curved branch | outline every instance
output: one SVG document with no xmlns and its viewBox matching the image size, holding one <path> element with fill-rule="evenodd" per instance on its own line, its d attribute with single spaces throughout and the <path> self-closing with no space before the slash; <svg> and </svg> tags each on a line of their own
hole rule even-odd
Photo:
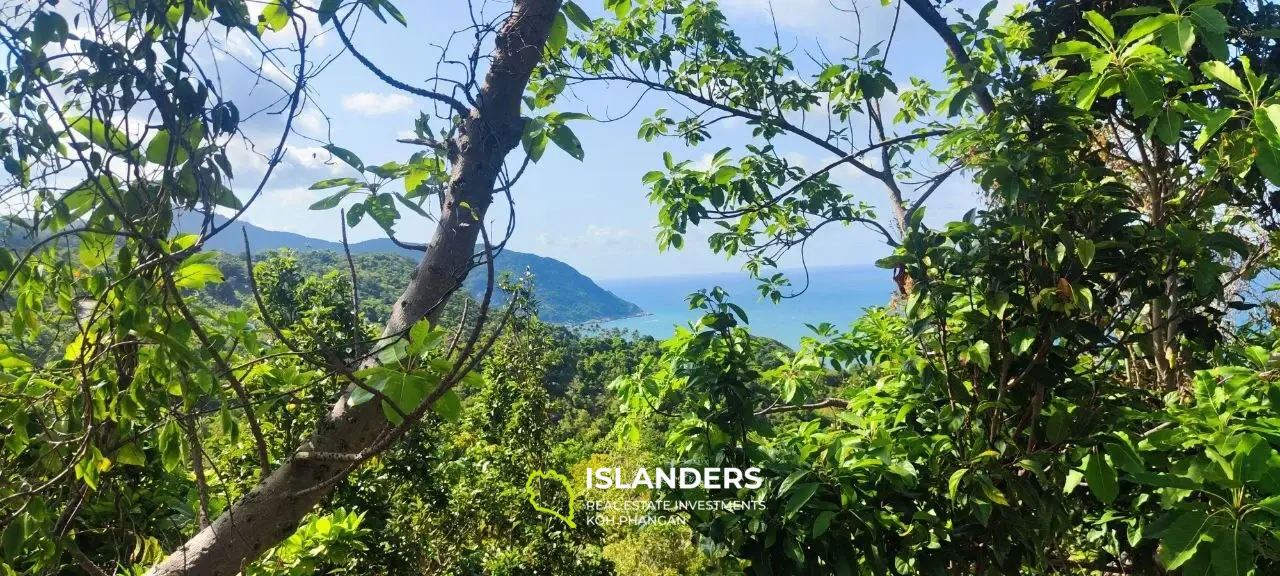
<svg viewBox="0 0 1280 576">
<path fill-rule="evenodd" d="M 269 453 L 266 441 L 254 411 L 250 408 L 251 404 L 249 394 L 231 367 L 221 355 L 186 304 L 183 295 L 176 285 L 171 272 L 163 269 L 162 278 L 166 287 L 173 297 L 174 304 L 192 332 L 210 354 L 219 370 L 223 373 L 240 401 L 245 405 L 245 416 L 255 443 L 259 467 L 263 478 L 268 477 L 271 471 Z"/>
<path fill-rule="evenodd" d="M 700 95 L 643 78 L 614 75 L 582 76 L 563 75 L 566 79 L 582 81 L 621 81 L 644 86 L 659 92 L 677 95 L 702 105 L 717 109 L 750 121 L 762 122 L 767 120 L 762 114 L 726 105 Z M 780 117 L 767 119 L 774 122 L 784 130 L 811 142 L 828 151 L 842 157 L 846 155 L 846 151 L 826 140 L 803 129 Z M 847 160 L 860 170 L 873 177 L 880 178 L 883 172 L 854 159 Z"/>
<path fill-rule="evenodd" d="M 908 217 L 913 216 L 916 210 L 922 207 L 925 201 L 954 173 L 960 168 L 958 167 L 952 167 L 935 177 L 933 183 L 909 208 L 906 212 Z"/>
<path fill-rule="evenodd" d="M 470 109 L 451 96 L 409 85 L 394 78 L 377 66 L 355 48 L 343 27 L 341 19 L 334 19 L 334 27 L 344 47 L 363 65 L 376 76 L 387 84 L 410 93 L 440 102 L 447 105 L 462 117 L 468 117 Z"/>
<path fill-rule="evenodd" d="M 970 84 L 971 91 L 979 105 L 985 113 L 989 114 L 993 113 L 995 107 L 994 102 L 990 94 L 982 83 L 978 81 L 976 69 L 959 39 L 946 20 L 933 5 L 930 0 L 904 0 L 939 36 L 946 45 Z"/>
</svg>

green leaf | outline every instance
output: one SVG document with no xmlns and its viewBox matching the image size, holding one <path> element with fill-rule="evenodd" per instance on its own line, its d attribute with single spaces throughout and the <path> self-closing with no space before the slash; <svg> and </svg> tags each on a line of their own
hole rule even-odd
<svg viewBox="0 0 1280 576">
<path fill-rule="evenodd" d="M 1274 185 L 1280 186 L 1280 149 L 1265 143 L 1261 143 L 1255 147 L 1256 156 L 1255 164 L 1267 179 Z"/>
<path fill-rule="evenodd" d="M 1211 110 L 1207 112 L 1206 116 L 1202 121 L 1203 126 L 1199 134 L 1193 144 L 1197 151 L 1201 150 L 1207 143 L 1235 114 L 1233 110 L 1224 108 Z"/>
<path fill-rule="evenodd" d="M 398 425 L 403 421 L 396 409 L 398 408 L 400 412 L 409 413 L 416 409 L 431 391 L 439 382 L 439 375 L 426 371 L 415 371 L 409 372 L 384 366 L 380 366 L 370 370 L 364 380 L 365 385 L 381 392 L 386 398 L 383 403 L 384 414 L 391 423 Z M 352 391 L 349 401 L 355 403 L 361 403 L 373 397 L 371 393 L 358 388 Z M 356 391 L 361 392 L 358 397 Z"/>
<path fill-rule="evenodd" d="M 1038 332 L 1036 326 L 1022 326 L 1015 329 L 1010 333 L 1009 340 L 1011 348 L 1014 354 L 1019 356 L 1024 355 L 1030 350 L 1036 338 Z"/>
<path fill-rule="evenodd" d="M 1209 532 L 1213 540 L 1210 551 L 1211 562 L 1216 576 L 1245 576 L 1252 573 L 1256 563 L 1254 556 L 1254 542 L 1247 529 L 1240 527 L 1217 527 Z"/>
<path fill-rule="evenodd" d="M 1128 440 L 1123 438 L 1113 442 L 1109 442 L 1105 444 L 1105 450 L 1107 455 L 1111 457 L 1119 468 L 1133 474 L 1139 474 L 1145 472 L 1145 465 L 1141 456 Z"/>
<path fill-rule="evenodd" d="M 323 25 L 335 17 L 337 8 L 341 5 L 342 0 L 321 0 L 317 12 L 320 24 Z"/>
<path fill-rule="evenodd" d="M 1083 479 L 1083 474 L 1077 470 L 1069 470 L 1064 480 L 1063 493 L 1068 495 L 1071 494 Z"/>
<path fill-rule="evenodd" d="M 386 346 L 379 351 L 377 355 L 378 362 L 384 365 L 392 365 L 397 364 L 408 355 L 409 342 L 403 339 L 400 339 L 390 345 Z"/>
<path fill-rule="evenodd" d="M 319 190 L 343 186 L 349 186 L 357 183 L 355 179 L 347 177 L 342 178 L 336 178 L 323 180 L 313 184 L 308 188 L 311 190 Z"/>
<path fill-rule="evenodd" d="M 110 256 L 115 246 L 115 237 L 109 234 L 85 233 L 80 236 L 79 257 L 82 264 L 88 268 L 95 268 L 102 265 Z"/>
<path fill-rule="evenodd" d="M 26 539 L 25 526 L 22 515 L 18 515 L 5 529 L 3 535 L 3 550 L 6 558 L 16 560 L 22 552 L 23 546 Z"/>
<path fill-rule="evenodd" d="M 1097 97 L 1099 91 L 1108 78 L 1108 74 L 1097 74 L 1084 83 L 1076 94 L 1076 103 L 1077 107 L 1083 110 L 1087 110 L 1091 109 Z"/>
<path fill-rule="evenodd" d="M 360 203 L 352 206 L 347 212 L 345 217 L 348 228 L 357 226 L 365 214 L 367 209 L 364 203 Z"/>
<path fill-rule="evenodd" d="M 1237 446 L 1232 462 L 1234 477 L 1246 483 L 1265 484 L 1271 471 L 1270 462 L 1276 452 L 1264 438 L 1257 434 L 1250 433 L 1243 436 Z"/>
<path fill-rule="evenodd" d="M 990 502 L 1003 506 L 1009 506 L 1009 502 L 1004 493 L 994 486 L 989 479 L 983 477 L 979 477 L 982 482 L 980 482 L 983 492 L 986 497 Z"/>
<path fill-rule="evenodd" d="M 1064 403 L 1054 403 L 1046 423 L 1046 435 L 1048 440 L 1052 443 L 1056 444 L 1065 440 L 1069 431 L 1069 424 L 1070 408 Z M 1069 473 L 1080 474 L 1074 470 Z"/>
<path fill-rule="evenodd" d="M 94 206 L 100 190 L 111 193 L 116 191 L 116 182 L 106 175 L 98 177 L 97 182 L 87 179 L 66 193 L 58 202 L 67 209 L 67 223 L 77 220 L 89 212 Z"/>
<path fill-rule="evenodd" d="M 970 359 L 974 361 L 985 370 L 990 369 L 990 344 L 983 340 L 979 340 L 970 347 Z"/>
<path fill-rule="evenodd" d="M 818 483 L 804 483 L 795 485 L 791 493 L 791 495 L 785 507 L 784 515 L 788 517 L 792 516 L 808 502 L 814 495 L 820 486 Z"/>
<path fill-rule="evenodd" d="M 393 194 L 396 199 L 401 202 L 401 204 L 415 213 L 428 219 L 432 219 L 432 216 L 428 213 L 419 205 L 402 194 L 398 192 L 394 192 Z"/>
<path fill-rule="evenodd" d="M 289 20 L 289 16 L 287 4 L 289 0 L 271 0 L 263 9 L 260 18 L 258 29 L 260 34 L 264 30 L 264 26 L 276 32 L 283 30 L 287 25 Z"/>
<path fill-rule="evenodd" d="M 1121 47 L 1127 46 L 1132 43 L 1140 39 L 1154 34 L 1169 25 L 1179 20 L 1180 16 L 1173 14 L 1159 14 L 1161 15 L 1151 16 L 1143 19 L 1134 24 L 1126 33 L 1119 43 Z"/>
<path fill-rule="evenodd" d="M 584 151 L 580 142 L 568 126 L 562 124 L 554 128 L 549 135 L 550 138 L 556 145 L 576 159 L 581 161 L 584 157 Z"/>
<path fill-rule="evenodd" d="M 1218 35 L 1226 34 L 1228 27 L 1228 23 L 1223 14 L 1216 9 L 1210 6 L 1202 6 L 1191 9 L 1190 13 L 1190 17 L 1197 27 L 1206 32 Z"/>
<path fill-rule="evenodd" d="M 198 289 L 211 282 L 216 283 L 221 282 L 223 278 L 222 273 L 215 264 L 204 262 L 189 262 L 180 268 L 174 275 L 174 283 L 178 288 Z"/>
<path fill-rule="evenodd" d="M 1242 93 L 1246 93 L 1243 83 L 1238 75 L 1225 63 L 1218 61 L 1201 63 L 1200 70 L 1209 77 L 1227 85 Z"/>
<path fill-rule="evenodd" d="M 1093 29 L 1099 33 L 1103 38 L 1110 42 L 1115 40 L 1115 36 L 1114 29 L 1110 22 L 1103 16 L 1097 12 L 1092 10 L 1085 13 L 1084 16 Z"/>
<path fill-rule="evenodd" d="M 948 108 L 948 117 L 953 117 L 958 115 L 963 111 L 963 107 L 971 94 L 971 88 L 966 86 L 957 91 L 951 98 Z"/>
<path fill-rule="evenodd" d="M 726 184 L 739 174 L 739 169 L 733 166 L 723 166 L 717 169 L 713 177 L 714 184 L 721 185 Z"/>
<path fill-rule="evenodd" d="M 567 40 L 567 35 L 568 29 L 567 20 L 564 13 L 560 12 L 555 15 L 546 43 L 546 49 L 551 52 L 556 53 L 560 51 L 564 46 Z"/>
<path fill-rule="evenodd" d="M 1096 249 L 1094 242 L 1088 239 L 1079 239 L 1075 241 L 1075 246 L 1078 258 L 1084 268 L 1089 268 L 1094 258 Z"/>
<path fill-rule="evenodd" d="M 379 0 L 381 5 L 392 17 L 394 19 L 403 26 L 407 26 L 407 18 L 388 0 Z"/>
<path fill-rule="evenodd" d="M 1272 146 L 1280 146 L 1280 104 L 1270 104 L 1254 111 L 1254 117 L 1263 136 L 1270 142 Z"/>
<path fill-rule="evenodd" d="M 808 471 L 804 469 L 793 471 L 779 486 L 778 491 L 780 495 L 787 493 L 801 480 L 805 478 L 808 474 Z"/>
<path fill-rule="evenodd" d="M 1178 21 L 1176 25 L 1171 26 L 1164 28 L 1161 32 L 1163 46 L 1172 53 L 1179 55 L 1184 55 L 1190 52 L 1194 45 L 1196 37 L 1195 32 L 1195 28 L 1189 19 L 1183 18 Z"/>
<path fill-rule="evenodd" d="M 129 442 L 116 451 L 114 455 L 115 462 L 123 465 L 144 466 L 146 463 L 144 454 L 136 442 Z"/>
<path fill-rule="evenodd" d="M 1183 123 L 1183 116 L 1172 108 L 1166 108 L 1158 113 L 1154 125 L 1155 136 L 1162 142 L 1170 146 L 1176 145 L 1180 138 L 1181 130 Z"/>
<path fill-rule="evenodd" d="M 1221 288 L 1220 275 L 1220 271 L 1217 265 L 1212 262 L 1200 262 L 1193 270 L 1192 280 L 1197 292 L 1204 296 L 1212 296 Z"/>
<path fill-rule="evenodd" d="M 164 164 L 166 160 L 170 143 L 170 136 L 168 131 L 162 129 L 157 132 L 148 145 L 145 154 L 146 159 L 150 162 L 157 164 Z M 174 151 L 173 164 L 179 164 L 183 162 L 187 159 L 187 153 L 181 146 L 177 146 Z"/>
<path fill-rule="evenodd" d="M 1262 510 L 1280 518 L 1280 495 L 1271 496 L 1260 501 L 1255 504 Z"/>
<path fill-rule="evenodd" d="M 562 7 L 562 11 L 575 26 L 582 30 L 590 30 L 593 24 L 590 18 L 583 9 L 571 0 L 567 0 Z"/>
<path fill-rule="evenodd" d="M 347 164 L 359 171 L 364 171 L 364 165 L 358 156 L 348 150 L 332 144 L 324 146 L 324 149 L 328 151 L 333 155 L 344 161 Z"/>
<path fill-rule="evenodd" d="M 48 43 L 53 42 L 64 46 L 69 34 L 69 28 L 65 18 L 60 14 L 51 10 L 35 12 L 32 24 L 31 42 L 33 51 L 39 52 Z"/>
<path fill-rule="evenodd" d="M 1118 494 L 1118 487 L 1115 469 L 1103 454 L 1096 452 L 1086 456 L 1083 473 L 1091 492 L 1106 505 L 1114 501 Z"/>
<path fill-rule="evenodd" d="M 439 329 L 433 330 L 429 321 L 424 318 L 417 323 L 411 328 L 409 336 L 409 345 L 406 353 L 413 355 L 420 355 L 438 342 L 443 337 L 443 331 Z"/>
<path fill-rule="evenodd" d="M 1101 49 L 1091 43 L 1077 40 L 1070 40 L 1053 46 L 1052 51 L 1053 56 L 1081 55 L 1087 59 L 1098 53 Z"/>
<path fill-rule="evenodd" d="M 161 430 L 158 440 L 162 459 L 162 463 L 165 469 L 171 471 L 178 469 L 183 465 L 183 453 L 184 447 L 180 429 L 176 421 L 170 420 Z"/>
<path fill-rule="evenodd" d="M 1166 569 L 1173 570 L 1183 565 L 1195 555 L 1199 544 L 1207 535 L 1210 520 L 1210 516 L 1204 512 L 1192 510 L 1181 513 L 1170 523 L 1161 536 L 1161 545 L 1158 551 L 1158 557 Z"/>
<path fill-rule="evenodd" d="M 848 66 L 844 64 L 834 64 L 824 69 L 818 76 L 817 81 L 820 84 L 830 81 L 840 74 L 848 70 Z"/>
<path fill-rule="evenodd" d="M 309 206 L 309 210 L 321 210 L 330 209 L 339 205 L 343 199 L 350 194 L 350 189 L 345 189 L 316 202 Z"/>
<path fill-rule="evenodd" d="M 535 119 L 525 122 L 524 129 L 521 140 L 525 152 L 533 162 L 538 162 L 544 153 L 548 139 L 544 129 L 544 124 L 542 120 Z"/>
<path fill-rule="evenodd" d="M 920 206 L 908 216 L 909 220 L 909 228 L 918 228 L 921 224 L 925 215 L 926 206 Z"/>
<path fill-rule="evenodd" d="M 1007 292 L 993 292 L 985 296 L 987 309 L 998 318 L 1003 317 L 1004 311 L 1008 308 L 1009 296 Z"/>
<path fill-rule="evenodd" d="M 1140 117 L 1147 115 L 1164 96 L 1163 86 L 1156 75 L 1146 70 L 1140 69 L 1132 69 L 1126 76 L 1124 87 L 1125 94 L 1134 113 Z"/>
<path fill-rule="evenodd" d="M 1083 286 L 1075 287 L 1075 304 L 1087 312 L 1093 311 L 1093 295 L 1091 290 L 1087 287 Z"/>
<path fill-rule="evenodd" d="M 948 482 L 948 490 L 949 498 L 954 501 L 956 498 L 960 484 L 963 479 L 970 471 L 968 468 L 962 468 L 952 473 Z"/>
<path fill-rule="evenodd" d="M 125 133 L 98 119 L 86 116 L 82 116 L 70 122 L 70 128 L 84 136 L 92 143 L 111 152 L 128 155 L 135 160 L 141 159 L 135 147 L 128 139 Z"/>
<path fill-rule="evenodd" d="M 210 200 L 214 205 L 229 208 L 235 210 L 239 210 L 243 208 L 243 204 L 235 195 L 233 191 L 227 187 L 219 183 L 212 183 L 210 186 Z"/>
<path fill-rule="evenodd" d="M 1140 7 L 1127 8 L 1116 12 L 1112 15 L 1116 17 L 1133 16 L 1143 16 L 1160 13 L 1160 9 L 1152 6 L 1138 6 Z"/>
<path fill-rule="evenodd" d="M 828 510 L 820 512 L 816 518 L 810 532 L 811 537 L 816 539 L 822 536 L 828 531 L 830 524 L 836 513 Z"/>
<path fill-rule="evenodd" d="M 1204 236 L 1204 244 L 1208 247 L 1223 252 L 1233 252 L 1242 258 L 1246 258 L 1250 257 L 1251 253 L 1248 243 L 1238 236 L 1232 233 L 1225 231 L 1217 231 Z"/>
<path fill-rule="evenodd" d="M 462 406 L 459 396 L 452 390 L 448 390 L 438 399 L 433 403 L 432 408 L 435 413 L 448 422 L 457 422 L 461 416 Z"/>
</svg>

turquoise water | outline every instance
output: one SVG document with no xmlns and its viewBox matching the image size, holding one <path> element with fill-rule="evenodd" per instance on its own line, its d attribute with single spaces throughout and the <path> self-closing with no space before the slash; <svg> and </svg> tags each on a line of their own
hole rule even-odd
<svg viewBox="0 0 1280 576">
<path fill-rule="evenodd" d="M 811 268 L 809 289 L 798 297 L 784 300 L 778 304 L 759 299 L 756 283 L 744 273 L 691 276 L 603 280 L 598 282 L 602 287 L 644 309 L 650 315 L 599 323 L 601 327 L 634 330 L 660 339 L 670 337 L 675 325 L 684 325 L 700 316 L 689 309 L 684 297 L 695 290 L 720 286 L 729 292 L 732 301 L 745 309 L 753 334 L 771 337 L 789 346 L 796 347 L 802 336 L 812 333 L 805 325 L 829 322 L 842 329 L 861 316 L 865 307 L 886 305 L 895 288 L 890 271 L 873 267 Z M 797 289 L 803 285 L 803 271 L 786 271 Z"/>
</svg>

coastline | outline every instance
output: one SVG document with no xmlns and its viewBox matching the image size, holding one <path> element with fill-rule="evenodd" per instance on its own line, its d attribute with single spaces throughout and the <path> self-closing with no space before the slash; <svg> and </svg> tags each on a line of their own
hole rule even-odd
<svg viewBox="0 0 1280 576">
<path fill-rule="evenodd" d="M 601 325 L 610 322 L 652 316 L 655 314 L 642 310 L 639 312 L 622 316 L 598 318 L 575 323 L 566 323 L 561 325 L 570 328 L 574 328 L 585 327 L 593 325 Z"/>
</svg>

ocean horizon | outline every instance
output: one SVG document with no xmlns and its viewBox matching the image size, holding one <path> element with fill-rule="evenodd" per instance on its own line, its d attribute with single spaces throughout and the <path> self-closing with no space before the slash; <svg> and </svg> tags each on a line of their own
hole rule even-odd
<svg viewBox="0 0 1280 576">
<path fill-rule="evenodd" d="M 690 309 L 684 298 L 693 291 L 719 286 L 728 292 L 732 302 L 742 307 L 748 316 L 748 325 L 753 334 L 772 338 L 792 348 L 798 347 L 802 336 L 813 334 L 806 324 L 830 323 L 843 330 L 863 315 L 865 308 L 888 305 L 896 287 L 892 279 L 892 271 L 869 266 L 813 268 L 809 270 L 810 286 L 804 293 L 777 303 L 760 298 L 756 282 L 744 272 L 659 277 L 607 279 L 596 281 L 601 287 L 638 306 L 647 313 L 641 316 L 589 323 L 583 325 L 636 331 L 660 339 L 670 338 L 676 326 L 686 326 L 701 315 Z M 804 270 L 783 270 L 797 291 L 804 286 Z"/>
</svg>

